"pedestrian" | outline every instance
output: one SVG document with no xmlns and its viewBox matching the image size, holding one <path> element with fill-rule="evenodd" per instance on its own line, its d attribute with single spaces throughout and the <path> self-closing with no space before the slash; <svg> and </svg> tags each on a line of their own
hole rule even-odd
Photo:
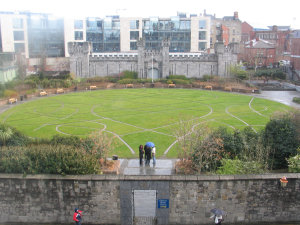
<svg viewBox="0 0 300 225">
<path fill-rule="evenodd" d="M 145 145 L 144 147 L 145 153 L 145 158 L 146 160 L 145 165 L 150 165 L 151 155 L 151 148 L 149 146 Z"/>
<path fill-rule="evenodd" d="M 78 210 L 78 208 L 75 208 L 75 211 L 73 215 L 73 220 L 75 221 L 75 225 L 81 225 L 82 215 L 82 211 Z"/>
<path fill-rule="evenodd" d="M 139 148 L 139 153 L 140 165 L 144 164 L 143 163 L 144 150 L 144 146 L 142 145 L 140 145 Z"/>
<path fill-rule="evenodd" d="M 156 155 L 155 157 L 156 153 L 156 147 L 154 146 L 153 145 L 151 153 L 152 155 L 153 161 L 153 165 L 156 165 Z"/>
<path fill-rule="evenodd" d="M 214 221 L 216 225 L 221 225 L 221 224 L 223 220 L 223 219 L 222 215 L 214 215 L 209 218 L 214 218 Z"/>
</svg>

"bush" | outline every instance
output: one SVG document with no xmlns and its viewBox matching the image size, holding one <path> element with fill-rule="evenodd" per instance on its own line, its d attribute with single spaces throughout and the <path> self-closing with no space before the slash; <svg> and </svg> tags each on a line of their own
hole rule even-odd
<svg viewBox="0 0 300 225">
<path fill-rule="evenodd" d="M 24 135 L 20 132 L 14 128 L 5 124 L 0 124 L 0 146 L 24 146 L 26 145 L 30 142 L 29 138 Z"/>
<path fill-rule="evenodd" d="M 297 150 L 298 154 L 292 157 L 291 157 L 287 160 L 288 162 L 288 168 L 289 172 L 295 173 L 299 173 L 300 171 L 300 148 L 299 146 Z"/>
<path fill-rule="evenodd" d="M 291 115 L 284 114 L 282 115 L 277 115 L 268 122 L 266 126 L 263 134 L 265 142 L 264 141 L 265 146 L 269 146 L 273 152 L 273 156 L 274 162 L 272 169 L 280 169 L 287 168 L 288 166 L 286 159 L 296 154 L 296 151 L 299 144 L 299 140 L 297 138 L 298 134 L 297 133 L 297 125 L 299 128 L 299 124 L 294 124 Z"/>
<path fill-rule="evenodd" d="M 186 85 L 191 83 L 190 80 L 180 79 L 172 79 L 172 82 L 175 84 L 185 84 Z"/>
<path fill-rule="evenodd" d="M 123 71 L 120 75 L 120 79 L 137 79 L 138 77 L 138 73 L 134 71 Z"/>
<path fill-rule="evenodd" d="M 133 79 L 121 79 L 123 80 L 119 80 L 118 83 L 121 84 L 133 84 L 137 83 L 137 80 Z"/>
<path fill-rule="evenodd" d="M 8 98 L 17 97 L 18 95 L 18 93 L 16 91 L 12 90 L 5 90 L 4 93 L 4 97 Z"/>
<path fill-rule="evenodd" d="M 238 159 L 222 159 L 221 162 L 222 165 L 218 168 L 217 173 L 218 174 L 259 174 L 264 172 L 263 165 L 255 161 L 242 161 Z"/>
<path fill-rule="evenodd" d="M 294 97 L 293 100 L 293 102 L 300 104 L 300 97 Z"/>
<path fill-rule="evenodd" d="M 0 161 L 0 172 L 5 173 L 12 173 L 35 174 L 45 173 L 46 174 L 59 174 L 63 175 L 70 174 L 94 174 L 99 173 L 99 163 L 97 159 L 94 155 L 86 153 L 84 150 L 75 148 L 70 146 L 59 145 L 55 146 L 47 145 L 34 145 L 36 146 L 18 147 L 4 147 L 0 149 L 1 154 Z"/>
<path fill-rule="evenodd" d="M 170 75 L 166 78 L 169 79 L 176 79 L 185 80 L 189 80 L 189 78 L 188 78 L 184 75 Z"/>
</svg>

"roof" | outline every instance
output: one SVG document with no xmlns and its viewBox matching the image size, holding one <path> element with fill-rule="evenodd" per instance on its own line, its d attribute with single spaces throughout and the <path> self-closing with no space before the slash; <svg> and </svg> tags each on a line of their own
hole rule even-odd
<svg viewBox="0 0 300 225">
<path fill-rule="evenodd" d="M 262 39 L 258 40 L 254 39 L 245 43 L 245 48 L 257 48 L 264 49 L 268 49 L 275 48 L 275 44 L 272 43 Z M 252 43 L 252 47 L 251 46 L 251 41 Z"/>
<path fill-rule="evenodd" d="M 277 30 L 284 31 L 290 30 L 290 26 L 276 26 L 277 28 Z M 274 26 L 268 26 L 269 29 L 272 30 Z"/>
</svg>

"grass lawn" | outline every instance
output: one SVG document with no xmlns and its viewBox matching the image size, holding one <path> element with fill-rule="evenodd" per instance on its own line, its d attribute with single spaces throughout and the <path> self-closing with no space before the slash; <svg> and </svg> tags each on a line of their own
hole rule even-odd
<svg viewBox="0 0 300 225">
<path fill-rule="evenodd" d="M 185 120 L 192 120 L 196 124 L 206 124 L 211 127 L 226 126 L 232 129 L 242 129 L 249 125 L 257 131 L 263 128 L 275 111 L 287 111 L 291 107 L 276 102 L 244 95 L 214 91 L 209 91 L 189 89 L 122 89 L 118 90 L 103 90 L 66 94 L 43 98 L 15 106 L 0 115 L 0 120 L 15 127 L 22 132 L 31 137 L 49 138 L 56 134 L 86 136 L 94 131 L 103 130 L 114 137 L 113 148 L 111 155 L 116 154 L 120 157 L 132 158 L 137 156 L 139 145 L 151 141 L 157 145 L 157 156 L 177 157 L 176 143 L 167 153 L 166 151 L 176 140 L 175 135 L 179 122 Z"/>
</svg>

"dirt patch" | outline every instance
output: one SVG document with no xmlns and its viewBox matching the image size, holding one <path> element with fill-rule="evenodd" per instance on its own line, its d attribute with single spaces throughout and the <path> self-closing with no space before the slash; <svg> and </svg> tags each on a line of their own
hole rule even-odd
<svg viewBox="0 0 300 225">
<path fill-rule="evenodd" d="M 103 159 L 102 161 L 100 158 L 101 170 L 103 174 L 119 174 L 120 170 L 120 161 L 118 160 L 107 160 L 105 164 Z"/>
</svg>

